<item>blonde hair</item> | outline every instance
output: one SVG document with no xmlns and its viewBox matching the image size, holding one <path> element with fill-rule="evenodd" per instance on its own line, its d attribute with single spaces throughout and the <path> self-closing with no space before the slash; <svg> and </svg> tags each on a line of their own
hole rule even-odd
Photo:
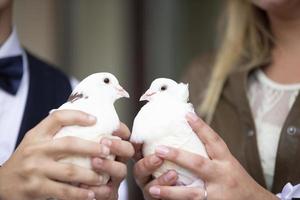
<svg viewBox="0 0 300 200">
<path fill-rule="evenodd" d="M 218 52 L 217 53 L 212 74 L 204 100 L 199 108 L 199 112 L 206 117 L 206 121 L 210 123 L 224 84 L 227 78 L 231 72 L 237 69 L 237 66 L 247 59 L 249 66 L 263 62 L 269 57 L 271 48 L 273 43 L 272 37 L 266 13 L 252 4 L 250 0 L 228 0 L 226 5 L 225 14 L 222 18 L 225 19 L 222 24 L 224 32 L 220 33 L 221 37 L 221 44 Z"/>
</svg>

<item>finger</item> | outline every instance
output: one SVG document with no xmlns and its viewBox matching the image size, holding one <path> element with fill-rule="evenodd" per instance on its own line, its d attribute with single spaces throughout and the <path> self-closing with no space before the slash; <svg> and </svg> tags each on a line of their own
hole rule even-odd
<svg viewBox="0 0 300 200">
<path fill-rule="evenodd" d="M 57 159 L 61 159 L 65 157 L 66 156 L 73 155 L 77 155 L 93 157 L 103 157 L 103 158 L 107 157 L 110 153 L 110 151 L 108 147 L 104 145 L 94 142 L 75 137 L 69 136 L 65 136 L 67 137 L 64 137 L 52 140 L 49 144 L 50 145 L 44 146 L 46 152 L 47 152 L 51 155 L 55 155 Z"/>
<path fill-rule="evenodd" d="M 120 162 L 115 161 L 106 159 L 94 158 L 92 160 L 92 165 L 95 171 L 100 173 L 103 172 L 108 174 L 109 176 L 110 174 L 111 179 L 116 182 L 120 182 L 126 177 L 127 173 L 127 168 L 125 164 Z"/>
<path fill-rule="evenodd" d="M 40 192 L 46 196 L 44 197 L 52 197 L 56 199 L 65 199 L 65 200 L 69 199 L 76 200 L 80 200 L 85 199 L 92 200 L 95 198 L 95 194 L 93 191 L 86 189 L 77 187 L 67 184 L 52 181 L 48 181 L 40 187 Z"/>
<path fill-rule="evenodd" d="M 49 162 L 51 163 L 47 163 L 47 167 L 44 168 L 46 176 L 53 180 L 57 180 L 62 182 L 75 183 L 79 183 L 89 185 L 99 185 L 101 184 L 101 180 L 99 175 L 95 172 L 89 169 L 80 167 L 72 164 L 53 162 Z"/>
<path fill-rule="evenodd" d="M 113 191 L 111 187 L 106 185 L 102 185 L 98 187 L 92 186 L 93 187 L 89 187 L 87 188 L 95 193 L 95 199 L 110 199 L 113 195 L 112 193 Z"/>
<path fill-rule="evenodd" d="M 117 136 L 123 139 L 124 140 L 129 140 L 130 134 L 131 134 L 129 129 L 125 124 L 121 122 L 119 128 L 112 134 L 115 136 Z"/>
<path fill-rule="evenodd" d="M 155 151 L 155 155 L 157 155 L 157 156 L 175 163 L 191 171 L 202 178 L 203 179 L 207 179 L 214 174 L 213 171 L 214 167 L 209 159 L 197 154 L 192 153 L 176 148 L 169 147 L 163 146 L 158 146 Z"/>
<path fill-rule="evenodd" d="M 140 160 L 134 165 L 133 172 L 135 178 L 138 185 L 142 188 L 143 188 L 146 183 L 148 183 L 151 178 L 152 173 L 157 169 L 163 164 L 163 160 L 160 158 L 154 155 L 149 155 Z"/>
<path fill-rule="evenodd" d="M 154 186 L 149 189 L 149 193 L 153 196 L 151 197 L 162 199 L 169 200 L 173 200 L 192 199 L 199 200 L 204 199 L 205 195 L 205 191 L 201 188 L 193 187 L 173 186 Z"/>
<path fill-rule="evenodd" d="M 135 151 L 131 143 L 127 141 L 121 140 L 111 139 L 103 138 L 100 143 L 109 147 L 110 151 L 110 153 L 117 156 L 126 158 L 127 159 L 133 156 Z"/>
<path fill-rule="evenodd" d="M 153 180 L 146 185 L 145 190 L 148 191 L 150 187 L 157 185 L 164 186 L 170 186 L 175 185 L 178 178 L 178 176 L 176 172 L 177 171 L 171 170 L 170 170 L 166 172 L 157 178 Z"/>
<path fill-rule="evenodd" d="M 193 130 L 204 144 L 206 148 L 208 154 L 210 158 L 214 159 L 214 158 L 218 159 L 222 159 L 228 156 L 229 155 L 229 151 L 225 143 L 221 137 L 215 132 L 204 122 L 195 114 L 193 113 L 188 113 L 186 117 L 190 125 Z"/>
<path fill-rule="evenodd" d="M 96 118 L 95 117 L 88 114 L 80 111 L 70 110 L 58 110 L 60 111 L 55 111 L 49 115 L 34 128 L 41 130 L 42 130 L 42 134 L 44 135 L 53 137 L 60 128 L 64 126 L 74 125 L 87 126 L 94 124 L 96 122 Z"/>
</svg>

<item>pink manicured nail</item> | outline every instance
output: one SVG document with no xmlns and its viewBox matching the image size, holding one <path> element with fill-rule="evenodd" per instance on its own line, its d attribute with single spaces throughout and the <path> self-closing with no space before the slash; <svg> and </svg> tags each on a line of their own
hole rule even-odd
<svg viewBox="0 0 300 200">
<path fill-rule="evenodd" d="M 156 147 L 155 153 L 156 151 L 157 155 L 164 157 L 165 156 L 169 153 L 169 149 L 167 147 L 163 146 L 160 146 Z"/>
<path fill-rule="evenodd" d="M 149 190 L 150 194 L 151 194 L 155 196 L 159 196 L 160 194 L 160 189 L 157 187 L 153 186 L 152 188 L 151 186 Z"/>
<path fill-rule="evenodd" d="M 161 161 L 163 161 L 161 159 L 155 156 L 152 156 L 150 159 L 151 164 L 155 166 L 156 166 L 162 163 Z"/>
<path fill-rule="evenodd" d="M 88 200 L 93 200 L 95 197 L 95 193 L 93 191 L 89 191 L 88 194 Z"/>
<path fill-rule="evenodd" d="M 92 115 L 88 115 L 88 120 L 91 122 L 95 122 L 96 121 L 96 117 Z"/>
<path fill-rule="evenodd" d="M 168 182 L 175 178 L 177 174 L 175 174 L 177 173 L 173 171 L 169 171 L 164 177 L 165 181 Z"/>
<path fill-rule="evenodd" d="M 112 142 L 111 140 L 105 138 L 101 140 L 101 144 L 103 144 L 109 147 L 111 146 Z"/>
<path fill-rule="evenodd" d="M 98 167 L 102 166 L 103 160 L 99 158 L 97 158 L 96 157 L 95 162 Z"/>
<path fill-rule="evenodd" d="M 110 151 L 108 147 L 103 145 L 101 147 L 101 154 L 105 156 L 108 156 Z"/>
<path fill-rule="evenodd" d="M 186 116 L 188 120 L 192 122 L 196 122 L 199 118 L 195 113 L 189 112 L 189 114 L 188 112 Z"/>
</svg>

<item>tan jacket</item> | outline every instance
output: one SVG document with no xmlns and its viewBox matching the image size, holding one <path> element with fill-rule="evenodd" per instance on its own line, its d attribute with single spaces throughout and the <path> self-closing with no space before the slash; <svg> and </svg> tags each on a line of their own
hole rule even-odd
<svg viewBox="0 0 300 200">
<path fill-rule="evenodd" d="M 248 68 L 232 73 L 227 80 L 224 86 L 212 120 L 211 126 L 224 140 L 228 146 L 231 152 L 239 161 L 252 177 L 261 185 L 266 188 L 266 184 L 264 178 L 259 156 L 256 138 L 255 124 L 252 115 L 246 92 L 247 79 L 252 70 Z M 299 94 L 282 128 L 277 154 L 273 186 L 272 191 L 274 194 L 280 192 L 285 184 L 290 182 L 294 185 L 300 182 L 300 96 Z M 197 108 L 205 95 L 204 91 L 207 86 L 211 70 L 209 67 L 200 64 L 197 61 L 188 71 L 184 80 L 190 83 L 190 91 L 191 101 Z M 208 63 L 207 60 L 201 63 Z"/>
</svg>

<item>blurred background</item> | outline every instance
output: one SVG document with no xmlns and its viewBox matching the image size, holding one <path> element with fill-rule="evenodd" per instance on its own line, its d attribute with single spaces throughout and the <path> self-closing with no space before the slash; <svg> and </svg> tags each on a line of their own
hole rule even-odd
<svg viewBox="0 0 300 200">
<path fill-rule="evenodd" d="M 152 80 L 158 77 L 167 77 L 179 80 L 185 70 L 195 58 L 205 53 L 213 51 L 215 46 L 216 24 L 222 4 L 222 0 L 86 0 L 14 0 L 14 21 L 19 36 L 23 45 L 30 51 L 41 58 L 55 65 L 71 76 L 79 80 L 92 73 L 103 71 L 107 71 L 116 75 L 121 83 L 131 94 L 131 100 L 120 100 L 116 105 L 121 119 L 131 127 L 134 115 L 141 105 L 138 100 L 141 95 L 149 86 Z M 130 200 L 141 199 L 135 186 L 131 174 L 128 178 Z"/>
</svg>

